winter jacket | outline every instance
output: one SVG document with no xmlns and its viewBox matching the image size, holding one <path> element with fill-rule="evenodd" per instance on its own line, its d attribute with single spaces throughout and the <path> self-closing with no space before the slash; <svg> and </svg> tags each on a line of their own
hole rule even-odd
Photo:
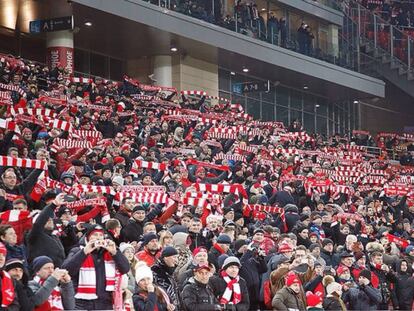
<svg viewBox="0 0 414 311">
<path fill-rule="evenodd" d="M 258 307 L 260 300 L 260 279 L 261 275 L 267 271 L 267 267 L 266 262 L 264 258 L 259 256 L 255 256 L 253 251 L 248 250 L 240 259 L 241 265 L 239 275 L 245 280 L 248 287 L 249 297 L 250 303 L 253 308 L 253 306 Z"/>
<path fill-rule="evenodd" d="M 398 274 L 397 272 L 396 279 L 397 279 L 395 288 L 397 299 L 397 304 L 400 310 L 408 310 L 412 307 L 413 303 L 414 295 L 414 278 L 412 275 L 412 269 L 409 265 L 406 272 L 401 272 L 400 267 L 401 263 L 399 263 L 397 267 Z"/>
<path fill-rule="evenodd" d="M 339 300 L 341 298 L 337 298 L 332 296 L 327 296 L 323 301 L 323 306 L 324 310 L 329 311 L 346 311 L 346 309 L 343 309 L 341 304 Z"/>
<path fill-rule="evenodd" d="M 45 303 L 48 299 L 52 292 L 55 287 L 59 285 L 62 301 L 63 306 L 65 310 L 71 310 L 75 309 L 75 300 L 74 296 L 75 294 L 72 281 L 65 283 L 60 283 L 60 286 L 58 280 L 52 276 L 49 276 L 42 285 L 34 280 L 29 281 L 29 286 L 34 294 L 33 298 L 33 302 L 35 306 L 39 306 Z"/>
<path fill-rule="evenodd" d="M 295 310 L 306 310 L 306 304 L 304 300 L 302 298 L 300 294 L 298 294 L 294 293 L 291 289 L 285 286 L 283 288 L 276 292 L 276 293 L 272 300 L 272 306 L 274 310 L 282 311 Z"/>
<path fill-rule="evenodd" d="M 28 198 L 27 197 L 31 192 L 36 183 L 38 178 L 43 171 L 44 170 L 38 169 L 34 169 L 29 175 L 29 176 L 24 179 L 20 184 L 16 184 L 16 186 L 11 189 L 7 187 L 2 183 L 0 184 L 0 188 L 5 190 L 5 193 L 20 196 L 24 196 L 26 200 Z M 3 211 L 12 209 L 12 202 L 6 200 L 2 209 Z"/>
<path fill-rule="evenodd" d="M 326 266 L 337 267 L 340 261 L 339 255 L 335 253 L 334 252 L 330 253 L 323 249 L 321 249 L 321 253 L 320 256 L 325 260 L 326 264 Z"/>
<path fill-rule="evenodd" d="M 105 288 L 106 286 L 105 267 L 105 263 L 103 259 L 103 249 L 93 251 L 91 254 L 94 262 L 96 277 L 96 293 L 99 300 L 112 300 L 112 292 L 107 292 Z M 81 247 L 76 247 L 71 250 L 68 256 L 64 262 L 62 266 L 63 269 L 67 269 L 72 279 L 74 286 L 76 292 L 77 290 L 79 279 L 79 273 L 83 263 L 87 256 Z M 118 271 L 122 274 L 126 274 L 130 270 L 130 266 L 128 261 L 126 257 L 117 249 L 117 253 L 112 257 Z"/>
<path fill-rule="evenodd" d="M 191 277 L 188 281 L 184 288 L 182 292 L 182 298 L 184 310 L 189 311 L 207 311 L 220 310 L 219 302 L 214 295 L 213 291 L 208 284 L 203 284 Z"/>
<path fill-rule="evenodd" d="M 58 236 L 53 234 L 51 230 L 46 230 L 44 227 L 47 222 L 50 218 L 54 218 L 54 211 L 56 207 L 54 204 L 48 204 L 42 211 L 37 218 L 33 225 L 32 229 L 29 233 L 27 238 L 28 254 L 28 260 L 30 264 L 36 257 L 45 255 L 49 257 L 53 260 L 55 267 L 61 267 L 63 262 L 65 258 L 65 251 L 63 246 Z"/>
<path fill-rule="evenodd" d="M 216 269 L 217 272 L 221 267 L 219 267 L 218 262 L 218 258 L 224 253 L 222 253 L 216 248 L 213 245 L 208 254 L 208 262 L 214 265 Z M 230 249 L 225 253 L 229 256 L 233 256 L 233 254 Z"/>
<path fill-rule="evenodd" d="M 179 302 L 180 302 L 179 298 L 178 286 L 173 276 L 174 268 L 168 267 L 162 260 L 158 260 L 154 266 L 153 264 L 152 269 L 154 277 L 154 283 L 161 288 L 167 293 L 170 298 L 172 304 L 179 306 Z"/>
<path fill-rule="evenodd" d="M 250 303 L 248 289 L 246 283 L 244 279 L 240 277 L 239 280 L 240 289 L 241 293 L 241 300 L 238 304 L 234 305 L 237 311 L 246 311 L 250 310 Z M 219 302 L 221 298 L 224 293 L 227 286 L 227 285 L 224 279 L 218 276 L 214 276 L 210 278 L 209 285 L 210 285 L 213 292 Z"/>
<path fill-rule="evenodd" d="M 359 286 L 356 288 L 351 288 L 343 294 L 343 300 L 346 305 L 348 310 L 359 310 L 363 311 L 370 310 L 377 310 L 379 305 L 382 301 L 380 290 L 375 288 L 370 285 L 366 286 Z"/>
<path fill-rule="evenodd" d="M 163 311 L 167 311 L 167 307 L 165 303 L 163 303 L 159 302 L 155 293 L 154 292 L 150 293 L 145 293 L 141 291 L 139 291 L 133 295 L 133 302 L 134 308 L 135 310 L 146 311 L 156 311 L 154 310 Z"/>
</svg>

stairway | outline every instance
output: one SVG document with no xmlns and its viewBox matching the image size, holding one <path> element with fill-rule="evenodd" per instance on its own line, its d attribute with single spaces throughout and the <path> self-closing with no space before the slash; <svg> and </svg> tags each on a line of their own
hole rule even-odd
<svg viewBox="0 0 414 311">
<path fill-rule="evenodd" d="M 359 39 L 351 38 L 347 39 L 358 42 L 358 47 L 356 47 L 359 57 L 359 68 L 361 72 L 371 75 L 378 76 L 383 79 L 387 80 L 414 98 L 414 64 L 411 63 L 414 58 L 414 38 L 410 37 L 360 5 L 352 0 L 350 0 L 350 6 L 344 9 L 344 23 L 348 29 L 356 29 L 356 31 L 348 35 L 355 36 Z"/>
</svg>

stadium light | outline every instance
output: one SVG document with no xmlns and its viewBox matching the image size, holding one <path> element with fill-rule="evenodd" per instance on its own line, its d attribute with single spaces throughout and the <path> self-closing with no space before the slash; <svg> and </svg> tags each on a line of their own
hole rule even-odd
<svg viewBox="0 0 414 311">
<path fill-rule="evenodd" d="M 250 71 L 249 70 L 248 68 L 244 67 L 242 71 L 246 73 Z"/>
<path fill-rule="evenodd" d="M 306 86 L 303 86 L 304 91 L 305 90 L 308 90 L 309 88 L 309 87 L 305 85 Z"/>
<path fill-rule="evenodd" d="M 360 102 L 358 100 L 354 100 L 353 102 L 354 104 L 358 104 Z"/>
<path fill-rule="evenodd" d="M 84 25 L 88 27 L 91 27 L 93 25 L 91 21 L 85 21 Z"/>
</svg>

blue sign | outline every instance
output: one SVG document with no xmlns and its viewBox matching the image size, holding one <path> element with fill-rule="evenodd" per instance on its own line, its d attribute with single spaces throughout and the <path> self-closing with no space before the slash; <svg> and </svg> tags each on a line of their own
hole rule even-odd
<svg viewBox="0 0 414 311">
<path fill-rule="evenodd" d="M 244 94 L 242 93 L 259 92 L 269 92 L 270 90 L 270 81 L 265 81 L 267 82 L 254 82 L 236 83 L 232 84 L 232 89 L 233 93 Z"/>
<path fill-rule="evenodd" d="M 73 16 L 65 16 L 67 17 L 62 17 L 49 19 L 41 20 L 30 21 L 29 26 L 30 33 L 36 33 L 51 32 L 65 30 L 72 30 L 74 26 Z"/>
</svg>

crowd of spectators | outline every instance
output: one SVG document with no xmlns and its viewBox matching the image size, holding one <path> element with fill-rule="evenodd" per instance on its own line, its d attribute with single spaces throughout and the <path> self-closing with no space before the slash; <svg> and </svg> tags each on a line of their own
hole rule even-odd
<svg viewBox="0 0 414 311">
<path fill-rule="evenodd" d="M 210 23 L 213 23 L 233 31 L 277 45 L 314 57 L 313 42 L 314 36 L 310 27 L 304 21 L 299 28 L 289 30 L 294 35 L 290 36 L 285 16 L 279 18 L 271 11 L 268 13 L 263 11 L 257 5 L 255 1 L 246 1 L 240 0 L 234 1 L 233 13 L 228 13 L 221 0 L 205 1 L 188 0 L 182 1 L 173 0 L 169 1 L 160 1 L 154 0 L 149 2 L 158 5 L 168 7 L 176 11 Z M 320 50 L 317 55 L 321 54 Z"/>
<path fill-rule="evenodd" d="M 377 141 L 367 132 L 355 131 L 352 137 L 336 135 L 325 140 L 319 135 L 305 133 L 297 120 L 287 127 L 279 122 L 264 122 L 252 119 L 239 104 L 211 96 L 200 90 L 178 92 L 175 88 L 147 85 L 128 77 L 119 82 L 68 76 L 63 68 L 50 69 L 10 56 L 0 58 L 0 176 L 0 250 L 1 310 L 239 310 L 412 310 L 414 293 L 414 168 L 388 160 L 385 150 L 400 141 L 401 159 L 407 156 L 414 140 L 412 135 L 380 134 Z M 384 150 L 380 157 L 370 154 L 364 145 L 374 144 Z"/>
</svg>

